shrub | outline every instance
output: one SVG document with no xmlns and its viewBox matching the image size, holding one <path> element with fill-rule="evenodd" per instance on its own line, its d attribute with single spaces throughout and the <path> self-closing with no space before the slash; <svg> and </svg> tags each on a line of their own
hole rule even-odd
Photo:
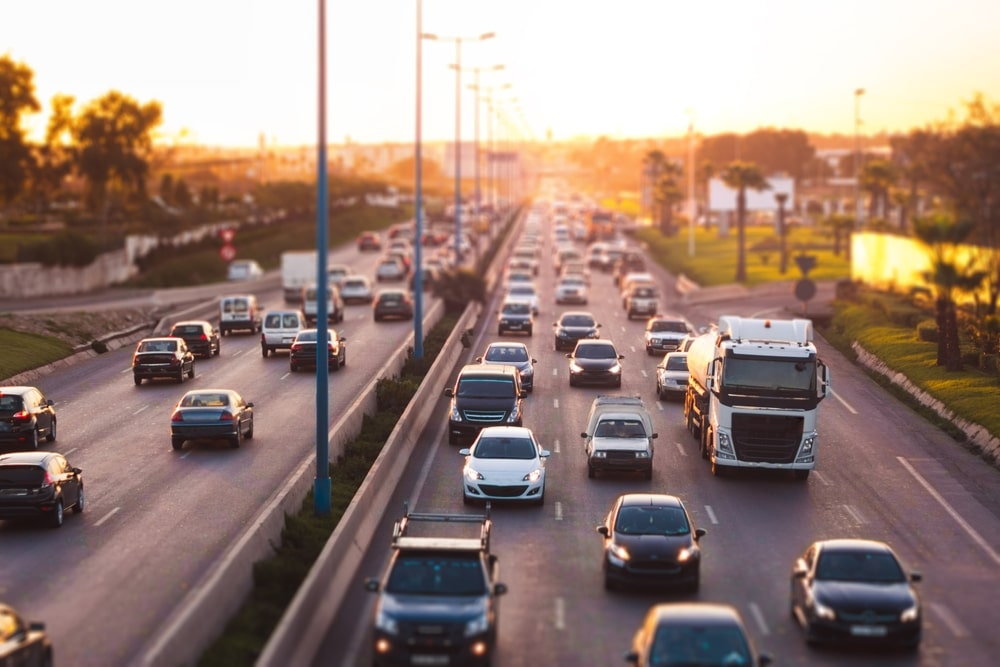
<svg viewBox="0 0 1000 667">
<path fill-rule="evenodd" d="M 917 335 L 919 340 L 928 342 L 937 343 L 939 338 L 939 333 L 936 321 L 933 319 L 925 319 L 917 324 L 916 329 Z"/>
</svg>

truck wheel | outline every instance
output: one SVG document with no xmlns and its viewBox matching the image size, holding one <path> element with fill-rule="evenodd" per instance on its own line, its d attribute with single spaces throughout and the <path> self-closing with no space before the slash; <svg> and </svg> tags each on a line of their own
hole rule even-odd
<svg viewBox="0 0 1000 667">
<path fill-rule="evenodd" d="M 643 478 L 648 481 L 652 480 L 653 474 L 653 472 L 651 466 L 649 469 L 643 471 Z"/>
<path fill-rule="evenodd" d="M 596 477 L 596 471 L 593 467 L 588 464 L 588 478 L 592 479 Z"/>
<path fill-rule="evenodd" d="M 811 470 L 794 470 L 793 473 L 794 479 L 798 481 L 804 481 L 808 480 Z"/>
<path fill-rule="evenodd" d="M 708 445 L 708 430 L 703 418 L 701 423 L 698 428 L 701 454 L 702 458 L 707 460 L 709 458 Z"/>
<path fill-rule="evenodd" d="M 269 349 L 266 345 L 262 345 L 261 349 L 262 355 L 262 357 L 266 359 L 268 357 L 269 353 Z"/>
</svg>

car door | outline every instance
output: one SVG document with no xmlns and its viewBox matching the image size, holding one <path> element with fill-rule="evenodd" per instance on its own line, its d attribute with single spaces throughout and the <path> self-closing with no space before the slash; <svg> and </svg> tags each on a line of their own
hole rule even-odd
<svg viewBox="0 0 1000 667">
<path fill-rule="evenodd" d="M 54 456 L 49 465 L 49 470 L 54 479 L 58 480 L 62 495 L 64 509 L 68 509 L 77 503 L 79 496 L 79 478 L 67 461 L 64 457 L 59 455 Z"/>
<path fill-rule="evenodd" d="M 52 428 L 52 423 L 54 411 L 39 390 L 33 389 L 25 394 L 25 408 L 35 415 L 37 427 L 36 427 L 40 435 L 50 433 Z"/>
</svg>

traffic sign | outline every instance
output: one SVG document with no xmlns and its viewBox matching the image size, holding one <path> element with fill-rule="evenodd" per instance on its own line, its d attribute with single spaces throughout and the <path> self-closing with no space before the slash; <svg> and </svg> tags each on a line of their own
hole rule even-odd
<svg viewBox="0 0 1000 667">
<path fill-rule="evenodd" d="M 226 245 L 231 244 L 234 239 L 235 235 L 235 229 L 231 228 L 225 228 L 220 231 L 220 236 L 222 240 Z"/>
<path fill-rule="evenodd" d="M 234 246 L 228 243 L 227 243 L 220 248 L 220 255 L 223 260 L 228 262 L 232 260 L 236 257 L 236 250 Z"/>
<path fill-rule="evenodd" d="M 817 289 L 815 282 L 807 278 L 797 281 L 794 289 L 796 298 L 800 301 L 805 302 L 810 300 L 815 296 Z"/>
</svg>

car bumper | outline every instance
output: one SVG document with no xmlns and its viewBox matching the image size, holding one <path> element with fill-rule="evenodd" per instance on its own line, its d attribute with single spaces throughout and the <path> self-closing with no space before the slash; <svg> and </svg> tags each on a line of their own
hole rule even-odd
<svg viewBox="0 0 1000 667">
<path fill-rule="evenodd" d="M 134 377 L 143 379 L 162 378 L 175 378 L 180 373 L 187 373 L 181 366 L 166 366 L 154 368 L 133 368 L 133 373 Z"/>
<path fill-rule="evenodd" d="M 917 622 L 904 624 L 900 623 L 874 624 L 852 623 L 838 620 L 834 621 L 811 619 L 808 631 L 811 641 L 823 643 L 910 647 L 919 645 L 922 635 L 921 624 Z"/>
<path fill-rule="evenodd" d="M 570 379 L 572 383 L 579 385 L 616 386 L 620 384 L 621 380 L 621 373 L 601 372 L 580 372 L 580 373 L 570 373 Z"/>
<path fill-rule="evenodd" d="M 623 566 L 615 565 L 605 557 L 605 576 L 614 583 L 627 586 L 634 585 L 651 586 L 660 585 L 667 586 L 695 584 L 699 579 L 699 564 L 697 559 L 684 564 L 647 561 L 643 563 L 627 563 Z"/>
<path fill-rule="evenodd" d="M 7 519 L 36 518 L 50 515 L 55 511 L 56 505 L 56 500 L 52 497 L 48 498 L 19 501 L 15 499 L 5 498 L 0 504 L 0 519 Z"/>
<path fill-rule="evenodd" d="M 678 348 L 678 342 L 674 341 L 651 341 L 646 343 L 646 347 L 647 353 L 661 352 L 664 353 L 676 351 Z"/>
<path fill-rule="evenodd" d="M 497 484 L 481 481 L 474 482 L 464 479 L 464 494 L 466 498 L 473 500 L 517 501 L 526 502 L 537 501 L 542 495 L 544 488 L 544 478 L 536 482 L 521 482 L 506 484 L 501 483 Z"/>
<path fill-rule="evenodd" d="M 435 638 L 395 636 L 376 630 L 374 634 L 373 664 L 377 667 L 409 667 L 417 665 L 459 667 L 484 667 L 489 664 L 494 648 L 494 643 L 486 633 L 454 641 L 448 636 Z M 409 643 L 419 647 L 411 650 Z"/>
<path fill-rule="evenodd" d="M 632 452 L 628 452 L 629 456 L 596 457 L 592 456 L 588 458 L 588 465 L 593 471 L 608 472 L 633 472 L 652 473 L 652 457 L 640 458 L 635 457 Z"/>
</svg>

